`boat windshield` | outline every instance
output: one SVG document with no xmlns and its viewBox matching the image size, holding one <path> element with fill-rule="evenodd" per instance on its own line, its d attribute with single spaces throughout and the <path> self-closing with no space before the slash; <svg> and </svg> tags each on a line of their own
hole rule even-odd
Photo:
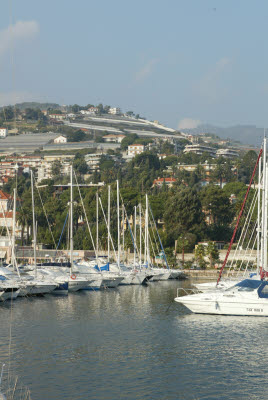
<svg viewBox="0 0 268 400">
<path fill-rule="evenodd" d="M 253 291 L 257 289 L 262 283 L 264 282 L 260 280 L 246 279 L 236 284 L 234 287 L 236 287 L 238 291 Z"/>
</svg>

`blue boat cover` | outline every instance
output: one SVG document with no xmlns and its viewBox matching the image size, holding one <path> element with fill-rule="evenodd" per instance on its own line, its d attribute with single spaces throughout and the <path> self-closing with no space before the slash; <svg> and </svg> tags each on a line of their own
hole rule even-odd
<svg viewBox="0 0 268 400">
<path fill-rule="evenodd" d="M 98 271 L 109 271 L 109 263 L 105 264 L 103 267 L 102 265 L 99 269 L 98 265 L 95 265 L 94 268 L 95 269 Z"/>
<path fill-rule="evenodd" d="M 0 274 L 0 279 L 1 281 L 5 281 L 7 278 L 5 276 L 1 275 Z"/>
<path fill-rule="evenodd" d="M 266 283 L 261 280 L 246 279 L 236 284 L 235 286 L 243 288 L 247 288 L 256 289 L 263 283 Z"/>
</svg>

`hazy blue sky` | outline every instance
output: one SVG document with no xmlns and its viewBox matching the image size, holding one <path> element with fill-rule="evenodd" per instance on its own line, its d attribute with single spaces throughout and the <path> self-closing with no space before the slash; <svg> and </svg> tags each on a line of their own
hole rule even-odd
<svg viewBox="0 0 268 400">
<path fill-rule="evenodd" d="M 173 127 L 194 126 L 197 121 L 225 125 L 250 123 L 268 127 L 268 53 L 267 49 L 268 27 L 268 0 L 160 0 L 94 0 L 44 0 L 7 0 L 1 2 L 0 25 L 0 105 L 22 100 L 53 101 L 63 104 L 77 103 L 82 104 L 102 102 L 112 106 L 120 106 L 124 111 L 131 110 L 152 119 L 156 119 Z M 14 74 L 12 70 L 11 47 L 13 51 Z"/>
</svg>

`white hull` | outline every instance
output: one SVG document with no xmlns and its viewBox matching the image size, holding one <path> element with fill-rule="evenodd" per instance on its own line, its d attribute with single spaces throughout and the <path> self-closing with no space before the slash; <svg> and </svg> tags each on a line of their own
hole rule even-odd
<svg viewBox="0 0 268 400">
<path fill-rule="evenodd" d="M 122 282 L 124 278 L 123 277 L 109 278 L 104 277 L 102 283 L 101 287 L 106 288 L 114 288 L 118 287 L 118 285 Z"/>
<path fill-rule="evenodd" d="M 191 311 L 195 313 L 206 314 L 229 315 L 252 316 L 268 316 L 268 301 L 254 301 L 248 302 L 247 300 L 243 301 L 235 302 L 230 301 L 212 300 L 195 301 L 194 299 L 189 299 L 194 296 L 186 296 L 175 298 L 175 301 L 183 304 Z"/>
<path fill-rule="evenodd" d="M 32 286 L 29 291 L 29 295 L 36 295 L 49 293 L 53 291 L 56 287 L 56 285 L 48 284 L 43 284 L 41 285 L 37 284 L 33 286 Z"/>
</svg>

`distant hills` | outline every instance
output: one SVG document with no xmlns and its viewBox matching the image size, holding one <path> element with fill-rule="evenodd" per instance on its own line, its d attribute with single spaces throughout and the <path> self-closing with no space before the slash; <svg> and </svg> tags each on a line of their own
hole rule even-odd
<svg viewBox="0 0 268 400">
<path fill-rule="evenodd" d="M 242 143 L 257 146 L 255 147 L 260 147 L 262 140 L 264 132 L 263 128 L 259 128 L 254 125 L 238 125 L 230 127 L 225 127 L 225 128 L 212 125 L 208 124 L 200 124 L 197 128 L 189 129 L 184 129 L 181 131 L 195 135 L 202 133 L 210 133 L 215 134 L 220 137 L 224 139 L 230 138 L 234 141 L 237 141 Z"/>
</svg>

